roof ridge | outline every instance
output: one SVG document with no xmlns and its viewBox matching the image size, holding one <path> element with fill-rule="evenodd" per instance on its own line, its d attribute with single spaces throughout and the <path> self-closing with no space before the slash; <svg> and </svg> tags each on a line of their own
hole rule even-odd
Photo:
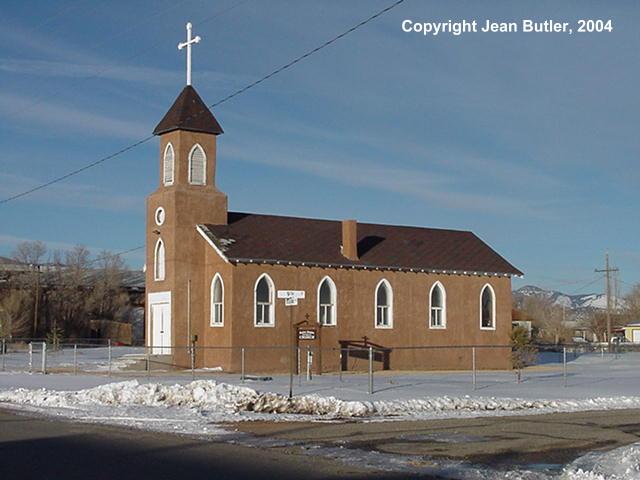
<svg viewBox="0 0 640 480">
<path fill-rule="evenodd" d="M 429 230 L 446 231 L 460 233 L 469 233 L 475 235 L 475 233 L 469 230 L 447 228 L 435 227 L 429 227 L 413 225 L 406 225 L 390 224 L 365 222 L 357 221 L 358 225 L 366 225 L 378 227 L 397 228 L 423 230 Z M 273 214 L 268 214 L 251 212 L 229 211 L 228 214 L 248 215 L 255 216 L 291 219 L 315 221 L 333 223 L 339 223 L 343 220 L 337 219 L 332 219 L 312 217 L 303 217 L 291 215 Z"/>
</svg>

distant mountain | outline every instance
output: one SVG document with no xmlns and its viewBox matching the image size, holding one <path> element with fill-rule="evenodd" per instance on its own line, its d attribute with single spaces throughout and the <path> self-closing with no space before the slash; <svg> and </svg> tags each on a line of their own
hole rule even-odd
<svg viewBox="0 0 640 480">
<path fill-rule="evenodd" d="M 606 296 L 601 293 L 596 293 L 572 295 L 553 290 L 546 290 L 536 286 L 530 285 L 526 285 L 514 291 L 513 294 L 514 303 L 517 307 L 521 307 L 526 297 L 536 297 L 545 299 L 549 299 L 556 305 L 563 306 L 568 310 L 578 312 L 606 309 Z M 615 307 L 615 299 L 612 299 L 612 308 Z M 618 306 L 621 306 L 622 300 L 618 298 Z"/>
</svg>

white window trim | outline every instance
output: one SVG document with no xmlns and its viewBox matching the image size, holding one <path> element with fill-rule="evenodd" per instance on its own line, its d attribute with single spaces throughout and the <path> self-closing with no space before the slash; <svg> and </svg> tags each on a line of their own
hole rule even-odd
<svg viewBox="0 0 640 480">
<path fill-rule="evenodd" d="M 162 171 L 163 179 L 163 186 L 170 186 L 174 184 L 175 180 L 175 163 L 176 165 L 175 150 L 171 142 L 168 142 L 165 148 L 163 156 L 163 167 Z M 173 154 L 172 168 L 171 175 L 171 181 L 166 183 L 165 178 L 165 170 L 166 156 L 168 148 L 170 148 Z"/>
<path fill-rule="evenodd" d="M 154 248 L 154 281 L 164 281 L 166 277 L 166 248 L 162 239 L 158 239 Z M 161 246 L 163 250 L 163 261 L 162 276 L 159 275 L 159 271 L 158 254 Z"/>
<path fill-rule="evenodd" d="M 317 291 L 317 323 L 323 327 L 337 327 L 337 289 L 334 281 L 328 276 L 324 276 L 318 284 Z M 333 323 L 329 324 L 321 324 L 321 313 L 320 294 L 320 290 L 322 285 L 325 281 L 329 281 L 329 285 L 332 295 L 333 303 L 331 308 Z"/>
<path fill-rule="evenodd" d="M 377 283 L 374 293 L 374 327 L 377 329 L 393 329 L 394 320 L 393 309 L 393 290 L 390 283 L 386 279 L 382 279 Z M 387 288 L 388 297 L 389 302 L 388 309 L 389 325 L 378 325 L 377 322 L 377 298 L 378 290 L 383 283 Z"/>
<path fill-rule="evenodd" d="M 252 307 L 253 309 L 254 323 L 254 327 L 259 328 L 274 328 L 276 323 L 275 314 L 275 285 L 272 279 L 267 273 L 264 273 L 259 276 L 254 285 L 254 299 Z M 270 308 L 269 312 L 270 314 L 271 322 L 267 324 L 263 323 L 259 324 L 257 322 L 257 314 L 256 310 L 257 302 L 257 287 L 259 283 L 262 278 L 266 278 L 270 288 Z"/>
<path fill-rule="evenodd" d="M 207 184 L 207 156 L 205 151 L 198 142 L 191 148 L 191 149 L 188 155 L 188 181 L 190 185 L 194 185 L 203 186 Z M 202 151 L 204 159 L 203 168 L 203 183 L 194 183 L 192 180 L 192 176 L 191 174 L 192 170 L 191 166 L 192 160 L 192 155 L 196 148 L 200 148 Z"/>
<path fill-rule="evenodd" d="M 480 330 L 496 330 L 496 325 L 497 321 L 496 314 L 496 297 L 495 292 L 492 286 L 488 283 L 482 287 L 480 291 L 479 304 L 480 309 L 479 314 Z M 482 297 L 484 292 L 486 288 L 489 288 L 492 296 L 492 327 L 484 327 L 482 324 Z"/>
<path fill-rule="evenodd" d="M 210 292 L 210 327 L 224 327 L 224 313 L 225 295 L 224 282 L 220 274 L 216 273 L 213 278 L 211 283 Z M 222 297 L 221 302 L 221 323 L 214 323 L 214 301 L 213 303 L 214 295 L 214 287 L 216 280 L 219 280 L 221 285 L 221 293 Z"/>
<path fill-rule="evenodd" d="M 429 302 L 428 321 L 430 329 L 437 329 L 441 330 L 446 329 L 447 321 L 447 307 L 446 290 L 444 286 L 440 281 L 436 281 L 432 286 L 429 292 Z M 442 295 L 443 304 L 442 309 L 442 325 L 432 325 L 432 297 L 433 291 L 436 287 L 440 288 Z"/>
<path fill-rule="evenodd" d="M 159 206 L 156 210 L 154 214 L 154 220 L 157 226 L 162 226 L 164 223 L 166 219 L 166 212 L 163 207 Z M 162 212 L 162 222 L 158 222 L 158 217 Z"/>
</svg>

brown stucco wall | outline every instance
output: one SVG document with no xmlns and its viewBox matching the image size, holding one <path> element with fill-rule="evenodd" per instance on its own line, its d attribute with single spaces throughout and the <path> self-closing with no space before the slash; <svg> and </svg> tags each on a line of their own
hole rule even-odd
<svg viewBox="0 0 640 480">
<path fill-rule="evenodd" d="M 205 275 L 205 254 L 210 248 L 196 230 L 196 223 L 226 223 L 227 213 L 227 196 L 216 189 L 214 181 L 216 162 L 216 139 L 214 135 L 183 131 L 175 131 L 161 136 L 159 162 L 160 177 L 158 189 L 147 198 L 146 257 L 146 292 L 150 293 L 172 291 L 172 342 L 175 346 L 173 362 L 186 367 L 190 364 L 188 349 L 190 333 L 201 338 L 209 333 L 204 329 L 203 308 L 207 301 L 203 279 Z M 203 186 L 188 184 L 188 154 L 197 142 L 201 145 L 206 155 L 207 184 Z M 174 185 L 164 186 L 162 176 L 163 154 L 168 141 L 173 144 L 175 156 Z M 163 240 L 165 247 L 165 281 L 154 280 L 154 248 L 159 237 Z M 163 226 L 155 225 L 155 210 L 160 206 L 164 208 L 166 217 Z M 151 343 L 150 317 L 148 304 L 146 328 L 147 345 Z M 190 313 L 188 298 L 189 282 L 190 286 Z"/>
<path fill-rule="evenodd" d="M 337 371 L 339 363 L 339 352 L 328 350 L 338 348 L 341 341 L 350 340 L 361 343 L 364 336 L 372 344 L 392 348 L 385 366 L 381 355 L 375 355 L 376 370 L 386 366 L 392 369 L 467 369 L 471 367 L 471 349 L 458 347 L 474 345 L 508 345 L 511 328 L 511 283 L 509 278 L 453 275 L 435 275 L 418 273 L 246 264 L 231 266 L 215 260 L 213 249 L 207 255 L 207 281 L 209 285 L 217 270 L 223 276 L 225 287 L 225 327 L 209 328 L 205 340 L 207 346 L 247 347 L 245 356 L 246 370 L 252 372 L 287 371 L 290 352 L 286 345 L 290 345 L 291 325 L 306 320 L 310 326 L 317 326 L 317 291 L 319 283 L 328 274 L 337 287 L 337 325 L 322 327 L 318 340 L 300 342 L 303 352 L 308 345 L 315 353 L 314 370 Z M 276 289 L 306 290 L 306 298 L 296 307 L 285 307 L 283 300 L 276 299 L 274 327 L 254 327 L 254 285 L 262 273 L 270 274 Z M 391 284 L 393 291 L 393 329 L 374 328 L 374 295 L 377 284 L 384 278 Z M 428 322 L 428 294 L 434 281 L 440 281 L 447 291 L 447 321 L 445 329 L 430 329 Z M 488 282 L 496 293 L 496 330 L 480 330 L 480 290 Z M 510 368 L 510 352 L 509 348 L 487 349 L 477 349 L 478 368 Z M 219 353 L 207 355 L 207 366 L 221 366 L 226 370 L 238 371 L 240 358 L 237 349 L 233 355 Z M 366 352 L 353 352 L 347 364 L 350 369 L 367 369 Z M 426 346 L 443 348 L 401 350 L 396 347 L 421 347 Z M 206 305 L 208 320 L 210 295 Z"/>
</svg>

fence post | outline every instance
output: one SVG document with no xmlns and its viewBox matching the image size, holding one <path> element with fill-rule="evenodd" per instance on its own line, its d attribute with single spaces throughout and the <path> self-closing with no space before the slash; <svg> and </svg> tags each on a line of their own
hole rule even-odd
<svg viewBox="0 0 640 480">
<path fill-rule="evenodd" d="M 373 349 L 370 345 L 369 350 L 369 394 L 373 394 Z"/>
<path fill-rule="evenodd" d="M 604 348 L 605 347 L 601 346 L 601 358 L 604 359 Z"/>
<path fill-rule="evenodd" d="M 301 349 L 298 345 L 297 350 L 297 367 L 298 385 L 302 387 L 302 374 L 301 367 L 302 369 L 301 362 L 302 362 L 301 357 Z"/>
<path fill-rule="evenodd" d="M 5 371 L 5 366 L 6 366 L 5 362 L 6 352 L 6 341 L 3 337 L 2 342 L 2 371 Z"/>
<path fill-rule="evenodd" d="M 74 364 L 73 371 L 74 375 L 77 375 L 77 344 L 74 344 L 73 357 L 73 366 Z"/>
<path fill-rule="evenodd" d="M 108 339 L 108 376 L 111 377 L 112 357 L 112 350 L 111 339 Z"/>
<path fill-rule="evenodd" d="M 28 352 L 29 356 L 29 373 L 32 373 L 33 369 L 33 344 L 31 341 L 29 344 L 29 348 Z"/>
<path fill-rule="evenodd" d="M 196 343 L 195 338 L 192 338 L 191 353 L 191 366 L 192 380 L 195 380 L 195 371 L 196 353 L 195 348 L 196 350 Z"/>
<path fill-rule="evenodd" d="M 567 354 L 566 347 L 567 346 L 563 347 L 563 371 L 564 385 L 566 388 L 567 384 Z"/>
<path fill-rule="evenodd" d="M 147 373 L 147 377 L 150 377 L 151 373 L 151 348 L 149 347 L 147 347 L 146 353 Z"/>
<path fill-rule="evenodd" d="M 46 360 L 47 350 L 47 346 L 46 342 L 42 342 L 42 353 L 41 366 L 42 374 L 46 374 Z"/>
<path fill-rule="evenodd" d="M 245 381 L 245 349 L 243 346 L 241 349 L 241 383 L 244 383 Z"/>
<path fill-rule="evenodd" d="M 312 378 L 311 368 L 312 358 L 312 354 L 310 348 L 310 346 L 307 346 L 307 353 L 306 358 L 307 356 L 306 369 L 306 380 L 311 382 Z"/>
<path fill-rule="evenodd" d="M 472 347 L 472 378 L 473 390 L 476 390 L 476 367 L 477 369 L 476 362 L 476 347 Z"/>
</svg>

